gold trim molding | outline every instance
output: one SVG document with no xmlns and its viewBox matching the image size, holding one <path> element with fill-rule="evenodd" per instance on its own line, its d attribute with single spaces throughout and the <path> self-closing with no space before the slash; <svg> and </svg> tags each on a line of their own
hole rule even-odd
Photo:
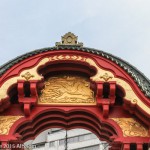
<svg viewBox="0 0 150 150">
<path fill-rule="evenodd" d="M 24 116 L 0 116 L 0 135 L 8 135 L 10 129 L 14 123 L 18 120 Z"/>
<path fill-rule="evenodd" d="M 114 76 L 111 72 L 106 70 L 99 67 L 93 59 L 85 57 L 78 55 L 54 55 L 56 56 L 49 57 L 49 61 L 52 62 L 56 61 L 65 60 L 65 61 L 68 60 L 75 61 L 84 62 L 88 64 L 93 67 L 95 67 L 97 71 L 96 76 L 95 74 L 92 78 L 91 76 L 91 80 L 96 81 L 105 81 L 106 79 L 105 77 L 101 77 L 106 75 L 110 78 L 108 79 L 107 80 L 107 81 L 113 78 L 114 78 Z"/>
<path fill-rule="evenodd" d="M 92 105 L 96 105 L 96 102 L 94 98 L 94 93 L 90 88 L 90 82 L 85 78 L 80 76 L 70 75 L 58 75 L 60 76 L 50 77 L 45 81 L 45 87 L 41 92 L 40 96 L 39 97 L 38 104 L 77 104 L 83 104 L 88 105 L 88 104 Z"/>
<path fill-rule="evenodd" d="M 115 121 L 120 127 L 122 130 L 124 138 L 125 137 L 138 137 L 136 136 L 140 137 L 138 136 L 143 137 L 149 137 L 149 133 L 147 128 L 146 128 L 134 119 L 132 118 L 109 118 Z"/>
</svg>

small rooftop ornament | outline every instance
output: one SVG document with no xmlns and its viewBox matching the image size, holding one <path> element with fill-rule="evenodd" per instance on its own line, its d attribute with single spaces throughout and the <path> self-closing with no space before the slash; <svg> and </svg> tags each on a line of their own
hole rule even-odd
<svg viewBox="0 0 150 150">
<path fill-rule="evenodd" d="M 73 46 L 71 45 L 81 47 L 83 46 L 83 43 L 76 41 L 78 40 L 78 36 L 75 36 L 73 33 L 69 32 L 67 33 L 63 36 L 61 38 L 61 42 L 56 42 L 56 44 L 54 45 L 59 46 L 65 46 L 63 45 L 69 46 Z"/>
</svg>

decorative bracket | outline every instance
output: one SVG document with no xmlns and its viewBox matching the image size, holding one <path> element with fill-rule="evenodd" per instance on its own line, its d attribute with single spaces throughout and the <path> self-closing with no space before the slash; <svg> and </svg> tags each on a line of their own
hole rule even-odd
<svg viewBox="0 0 150 150">
<path fill-rule="evenodd" d="M 103 117 L 107 118 L 109 113 L 109 110 L 110 106 L 114 104 L 115 102 L 115 95 L 116 87 L 116 83 L 115 81 L 111 81 L 107 82 L 109 84 L 109 94 L 107 98 L 104 98 L 103 92 L 104 88 L 104 83 L 106 83 L 106 82 L 100 81 L 98 82 L 96 82 L 97 90 L 97 94 L 96 98 L 97 102 L 97 105 L 102 107 L 103 111 Z"/>
<path fill-rule="evenodd" d="M 36 105 L 38 99 L 37 88 L 37 83 L 38 81 L 31 80 L 28 82 L 30 87 L 29 92 L 30 94 L 27 98 L 25 95 L 25 81 L 23 80 L 19 80 L 18 83 L 18 99 L 21 105 L 22 103 L 24 106 L 24 112 L 26 116 L 29 116 L 30 115 L 31 107 L 32 105 Z"/>
</svg>

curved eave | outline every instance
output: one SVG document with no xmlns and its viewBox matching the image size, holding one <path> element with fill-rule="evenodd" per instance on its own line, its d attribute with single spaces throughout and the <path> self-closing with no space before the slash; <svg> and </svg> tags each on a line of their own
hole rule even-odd
<svg viewBox="0 0 150 150">
<path fill-rule="evenodd" d="M 0 76 L 1 76 L 9 69 L 16 64 L 25 59 L 38 54 L 49 51 L 60 50 L 74 50 L 81 51 L 98 55 L 110 60 L 119 66 L 126 71 L 126 73 L 130 75 L 133 79 L 140 89 L 145 95 L 146 97 L 150 98 L 150 80 L 142 73 L 136 68 L 127 62 L 118 57 L 114 56 L 111 54 L 104 52 L 103 51 L 91 48 L 84 47 L 72 46 L 61 46 L 57 47 L 51 47 L 40 49 L 38 49 L 20 56 L 12 60 L 0 67 Z"/>
</svg>

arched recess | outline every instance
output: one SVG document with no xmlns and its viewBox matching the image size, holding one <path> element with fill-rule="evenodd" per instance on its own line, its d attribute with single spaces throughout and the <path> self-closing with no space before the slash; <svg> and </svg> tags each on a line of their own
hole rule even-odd
<svg viewBox="0 0 150 150">
<path fill-rule="evenodd" d="M 9 132 L 12 135 L 17 133 L 18 134 L 22 135 L 22 138 L 23 142 L 24 142 L 30 139 L 34 139 L 36 135 L 49 128 L 56 127 L 58 127 L 63 128 L 68 130 L 76 128 L 83 128 L 88 130 L 92 132 L 98 136 L 100 140 L 104 140 L 110 143 L 112 142 L 115 136 L 122 135 L 122 131 L 114 128 L 118 128 L 115 123 L 111 122 L 104 121 L 102 118 L 100 121 L 99 116 L 95 115 L 95 111 L 96 111 L 94 107 L 83 109 L 81 108 L 83 107 L 74 108 L 70 108 L 69 107 L 67 111 L 64 111 L 65 107 L 60 108 L 58 107 L 51 107 L 51 109 L 47 108 L 43 109 L 42 109 L 31 117 L 27 119 L 23 118 L 19 120 L 12 127 Z M 19 123 L 22 122 L 22 124 Z M 91 109 L 92 111 L 89 110 Z"/>
<path fill-rule="evenodd" d="M 29 138 L 33 138 L 44 129 L 48 127 L 60 127 L 70 129 L 78 127 L 90 130 L 97 135 L 100 139 L 108 141 L 112 147 L 111 149 L 130 149 L 132 144 L 136 144 L 136 149 L 144 149 L 144 144 L 148 144 L 149 140 L 150 114 L 150 105 L 148 83 L 147 79 L 138 71 L 133 67 L 127 64 L 125 69 L 125 62 L 115 57 L 101 51 L 91 50 L 82 47 L 79 43 L 75 42 L 74 44 L 66 44 L 62 43 L 55 45 L 57 47 L 38 50 L 20 57 L 5 65 L 1 68 L 0 89 L 0 120 L 4 122 L 1 125 L 0 141 L 4 144 L 8 142 L 17 141 L 23 142 Z M 88 90 L 88 94 L 93 91 L 93 97 L 89 100 L 86 98 L 87 94 L 81 92 L 82 88 L 78 88 L 78 93 L 67 92 L 67 100 L 57 101 L 60 93 L 55 97 L 56 99 L 52 101 L 47 100 L 46 104 L 40 101 L 42 91 L 47 92 L 46 85 L 53 82 L 55 85 L 51 88 L 58 87 L 58 83 L 63 80 L 65 84 L 71 80 L 77 83 L 77 88 L 82 82 L 82 87 Z M 73 34 L 69 33 L 68 37 L 75 38 Z M 72 99 L 71 95 L 76 96 L 76 99 Z M 28 133 L 23 133 L 25 128 Z M 43 94 L 45 100 L 47 95 Z M 69 83 L 67 87 L 71 87 Z M 48 94 L 53 93 L 48 91 Z"/>
</svg>

